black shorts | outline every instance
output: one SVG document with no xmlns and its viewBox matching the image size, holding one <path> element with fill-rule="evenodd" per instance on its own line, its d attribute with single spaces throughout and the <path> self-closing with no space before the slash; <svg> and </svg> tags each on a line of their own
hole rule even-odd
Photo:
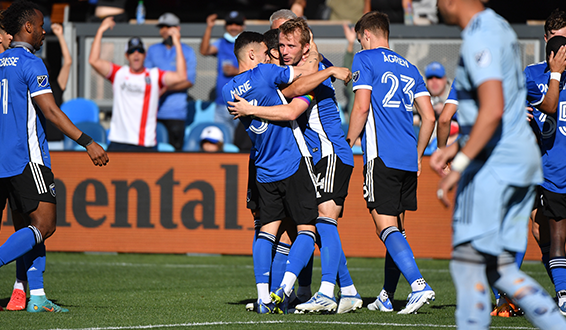
<svg viewBox="0 0 566 330">
<path fill-rule="evenodd" d="M 256 175 L 257 171 L 253 160 L 249 158 L 248 171 L 248 179 L 247 192 L 246 207 L 251 210 L 255 210 L 259 209 L 259 194 L 257 186 Z"/>
<path fill-rule="evenodd" d="M 318 216 L 315 185 L 315 180 L 311 158 L 303 158 L 298 169 L 294 174 L 287 178 L 276 182 L 268 183 L 257 183 L 259 195 L 259 207 L 261 211 L 261 221 L 262 225 L 289 217 L 298 225 L 309 224 L 313 224 Z"/>
<path fill-rule="evenodd" d="M 370 211 L 374 209 L 380 214 L 394 216 L 398 215 L 405 211 L 415 211 L 417 208 L 417 197 L 416 193 L 417 185 L 417 172 L 405 171 L 386 167 L 381 158 L 378 157 L 369 161 L 364 167 L 364 197 L 366 200 L 367 206 Z"/>
<path fill-rule="evenodd" d="M 45 166 L 33 163 L 28 163 L 24 170 L 21 174 L 12 177 L 4 178 L 0 178 L 0 201 L 2 212 L 4 208 L 4 202 L 7 198 L 12 210 L 16 210 L 24 214 L 28 214 L 37 209 L 40 201 L 56 204 L 56 194 L 54 178 L 51 169 Z"/>
<path fill-rule="evenodd" d="M 553 192 L 541 187 L 541 208 L 543 213 L 547 218 L 555 220 L 559 220 L 566 219 L 566 194 L 562 194 Z"/>
<path fill-rule="evenodd" d="M 343 163 L 338 156 L 334 154 L 323 158 L 316 164 L 315 168 L 317 175 L 317 188 L 320 195 L 317 199 L 318 204 L 331 200 L 333 200 L 336 204 L 343 207 L 345 199 L 348 194 L 349 182 L 354 167 L 347 165 Z"/>
</svg>

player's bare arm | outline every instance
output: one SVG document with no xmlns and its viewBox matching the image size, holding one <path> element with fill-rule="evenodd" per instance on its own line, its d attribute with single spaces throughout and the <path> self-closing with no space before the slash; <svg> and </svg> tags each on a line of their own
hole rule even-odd
<svg viewBox="0 0 566 330">
<path fill-rule="evenodd" d="M 74 141 L 78 141 L 83 134 L 69 119 L 59 108 L 56 104 L 52 94 L 50 93 L 47 93 L 38 95 L 33 98 L 47 119 L 51 121 L 58 129 Z M 94 165 L 101 166 L 106 165 L 109 161 L 108 156 L 102 147 L 95 142 L 93 142 L 86 146 L 86 150 Z"/>
<path fill-rule="evenodd" d="M 234 119 L 246 116 L 253 116 L 272 121 L 288 121 L 297 119 L 302 113 L 308 109 L 309 103 L 299 98 L 294 98 L 290 103 L 273 106 L 254 106 L 236 94 L 234 96 L 236 101 L 232 102 L 228 100 L 228 109 L 231 114 L 235 116 Z"/>
<path fill-rule="evenodd" d="M 420 174 L 421 164 L 421 160 L 425 150 L 429 142 L 433 132 L 435 123 L 435 117 L 433 108 L 430 100 L 430 96 L 427 95 L 418 97 L 413 101 L 416 103 L 418 111 L 421 117 L 421 128 L 420 128 L 417 142 L 418 162 L 419 169 L 417 174 Z"/>
<path fill-rule="evenodd" d="M 313 90 L 327 79 L 332 76 L 339 80 L 343 80 L 346 85 L 351 79 L 351 73 L 348 68 L 340 67 L 331 67 L 326 69 L 307 75 L 301 77 L 297 79 L 291 84 L 284 88 L 282 92 L 287 98 L 291 98 L 306 94 Z M 296 70 L 302 67 L 294 67 Z"/>
<path fill-rule="evenodd" d="M 114 28 L 115 24 L 113 17 L 106 17 L 102 22 L 96 33 L 93 41 L 91 50 L 89 58 L 89 63 L 98 73 L 104 77 L 108 76 L 112 67 L 112 63 L 109 61 L 100 58 L 101 48 L 101 42 L 103 34 L 106 30 Z"/>
<path fill-rule="evenodd" d="M 351 148 L 360 136 L 363 129 L 366 123 L 369 112 L 369 110 L 371 99 L 371 90 L 367 89 L 359 89 L 355 91 L 355 97 L 350 118 L 349 126 L 347 135 L 346 139 Z"/>
<path fill-rule="evenodd" d="M 557 110 L 560 90 L 559 89 L 559 80 L 554 79 L 550 79 L 548 83 L 548 90 L 542 102 L 537 108 L 542 112 L 548 114 L 554 114 Z M 548 63 L 551 73 L 556 72 L 562 74 L 566 68 L 566 46 L 562 46 L 555 55 L 552 51 L 549 57 Z"/>
<path fill-rule="evenodd" d="M 450 133 L 450 127 L 452 119 L 457 110 L 457 105 L 453 103 L 445 103 L 442 111 L 439 117 L 437 127 L 437 147 L 442 148 L 446 147 L 447 143 Z"/>
</svg>

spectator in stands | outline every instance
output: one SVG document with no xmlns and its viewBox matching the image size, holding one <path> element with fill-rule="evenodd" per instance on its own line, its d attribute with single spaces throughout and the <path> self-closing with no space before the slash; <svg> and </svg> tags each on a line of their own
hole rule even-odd
<svg viewBox="0 0 566 330">
<path fill-rule="evenodd" d="M 51 29 L 58 40 L 60 46 L 63 59 L 62 65 L 56 79 L 50 81 L 51 89 L 57 106 L 60 107 L 63 102 L 63 93 L 66 89 L 67 83 L 69 78 L 72 62 L 72 58 L 63 34 L 63 27 L 59 24 L 55 23 L 51 25 Z M 50 121 L 46 120 L 46 134 L 50 150 L 59 150 L 63 149 L 63 142 L 64 136 L 62 132 L 53 125 Z M 48 64 L 44 59 L 44 63 L 50 76 L 52 73 Z"/>
<path fill-rule="evenodd" d="M 207 126 L 202 132 L 200 138 L 200 150 L 203 152 L 222 152 L 223 148 L 224 140 L 222 131 L 218 127 L 214 126 Z"/>
<path fill-rule="evenodd" d="M 282 24 L 287 21 L 291 19 L 297 18 L 297 16 L 292 10 L 288 9 L 281 9 L 276 11 L 269 17 L 270 25 L 271 29 L 276 29 Z"/>
<path fill-rule="evenodd" d="M 238 74 L 238 65 L 236 57 L 234 54 L 234 43 L 238 35 L 244 30 L 245 18 L 240 12 L 232 11 L 225 18 L 225 32 L 223 37 L 212 43 L 210 41 L 213 27 L 217 18 L 217 14 L 209 15 L 206 20 L 207 26 L 201 41 L 200 48 L 200 53 L 204 56 L 216 56 L 218 61 L 217 68 L 217 74 L 215 100 L 216 105 L 215 118 L 215 122 L 224 123 L 232 137 L 238 121 L 234 121 L 226 108 L 222 95 L 222 88 L 232 77 Z"/>
<path fill-rule="evenodd" d="M 442 111 L 445 102 L 447 98 L 450 91 L 450 84 L 447 79 L 445 69 L 443 65 L 439 62 L 433 61 L 427 65 L 425 69 L 426 85 L 429 92 L 431 96 L 431 100 L 435 114 L 437 119 Z"/>
<path fill-rule="evenodd" d="M 125 67 L 117 65 L 100 57 L 102 37 L 105 31 L 114 27 L 115 23 L 112 16 L 103 20 L 94 38 L 89 59 L 89 63 L 99 74 L 112 82 L 114 95 L 111 124 L 109 137 L 110 143 L 108 147 L 108 151 L 149 151 L 157 149 L 156 134 L 157 114 L 159 91 L 165 87 L 172 86 L 187 80 L 185 60 L 182 51 L 179 31 L 174 29 L 170 31 L 176 52 L 176 71 L 166 71 L 156 68 L 148 69 L 144 67 L 145 50 L 142 40 L 137 37 L 131 38 L 128 42 L 125 54 L 128 63 Z"/>
<path fill-rule="evenodd" d="M 196 66 L 197 64 L 195 52 L 191 47 L 185 44 L 181 44 L 183 54 L 186 64 L 186 73 L 188 79 L 173 85 L 167 86 L 160 90 L 159 108 L 157 115 L 157 120 L 163 123 L 167 129 L 169 137 L 169 143 L 174 146 L 177 151 L 182 150 L 186 123 L 188 114 L 188 89 L 194 85 L 196 74 Z M 147 55 L 145 61 L 145 67 L 150 68 L 157 67 L 162 70 L 176 71 L 176 50 L 173 44 L 171 33 L 174 30 L 180 34 L 180 21 L 178 17 L 172 13 L 165 13 L 159 17 L 157 26 L 163 41 L 148 48 Z M 189 115 L 194 117 L 194 113 Z"/>
</svg>

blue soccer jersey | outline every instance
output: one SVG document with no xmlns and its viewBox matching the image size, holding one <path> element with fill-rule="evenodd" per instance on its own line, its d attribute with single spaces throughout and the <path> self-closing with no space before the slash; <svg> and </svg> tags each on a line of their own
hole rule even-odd
<svg viewBox="0 0 566 330">
<path fill-rule="evenodd" d="M 51 166 L 47 142 L 44 129 L 44 118 L 40 111 L 34 108 L 32 98 L 42 94 L 51 92 L 47 70 L 42 60 L 23 47 L 14 47 L 0 54 L 0 78 L 1 84 L 0 93 L 2 101 L 2 113 L 0 117 L 0 177 L 10 177 L 21 174 L 28 163 L 32 162 L 49 167 Z"/>
<path fill-rule="evenodd" d="M 466 141 L 475 122 L 478 112 L 477 88 L 484 82 L 491 80 L 499 80 L 503 83 L 504 103 L 504 111 L 501 123 L 479 157 L 488 158 L 485 165 L 493 170 L 503 182 L 519 186 L 524 186 L 541 183 L 542 179 L 540 161 L 538 157 L 540 153 L 536 144 L 535 138 L 528 126 L 525 113 L 526 87 L 520 59 L 520 47 L 515 33 L 506 21 L 489 8 L 477 14 L 474 18 L 462 32 L 463 42 L 461 48 L 459 61 L 456 72 L 456 88 L 459 105 L 458 112 L 458 120 L 463 141 Z"/>
<path fill-rule="evenodd" d="M 542 187 L 550 191 L 562 194 L 566 194 L 566 165 L 564 162 L 566 159 L 566 74 L 563 72 L 559 86 L 560 91 L 557 112 L 551 115 L 547 115 L 533 108 L 533 116 L 540 131 L 542 160 L 544 179 Z M 550 77 L 550 71 L 546 61 L 525 67 L 526 84 L 527 88 L 527 100 L 530 105 L 534 107 L 538 106 L 542 102 L 547 91 Z"/>
<path fill-rule="evenodd" d="M 362 136 L 362 148 L 364 152 L 364 163 L 380 156 L 387 167 L 402 170 L 416 172 L 418 167 L 417 141 L 413 128 L 413 103 L 415 98 L 429 95 L 425 84 L 417 68 L 398 54 L 389 49 L 380 47 L 375 49 L 361 51 L 355 54 L 352 66 L 354 91 L 361 89 L 371 90 L 371 103 L 367 121 Z"/>
<path fill-rule="evenodd" d="M 345 139 L 344 132 L 341 128 L 340 110 L 339 110 L 335 95 L 335 90 L 329 77 L 324 82 L 314 89 L 314 99 L 307 111 L 308 123 L 308 129 L 304 130 L 305 139 L 309 148 L 315 164 L 328 155 L 336 154 L 344 164 L 354 166 L 353 155 L 351 148 Z M 319 71 L 326 68 L 320 63 Z M 298 119 L 299 123 L 303 123 Z"/>
<path fill-rule="evenodd" d="M 289 177 L 298 170 L 302 157 L 310 157 L 309 151 L 300 128 L 296 121 L 269 121 L 254 117 L 242 117 L 240 119 L 252 141 L 255 151 L 255 163 L 257 170 L 257 180 L 262 183 L 276 182 Z M 234 100 L 234 94 L 238 95 L 254 105 L 261 106 L 272 106 L 286 103 L 285 98 L 276 86 L 283 84 L 288 84 L 292 82 L 293 68 L 289 66 L 285 67 L 269 64 L 259 64 L 256 68 L 244 72 L 232 78 L 223 88 L 223 97 L 226 102 Z"/>
</svg>

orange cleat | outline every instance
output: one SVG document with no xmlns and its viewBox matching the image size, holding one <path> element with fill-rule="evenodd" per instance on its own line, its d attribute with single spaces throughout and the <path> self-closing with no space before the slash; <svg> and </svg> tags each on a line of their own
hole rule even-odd
<svg viewBox="0 0 566 330">
<path fill-rule="evenodd" d="M 6 307 L 6 310 L 15 311 L 24 310 L 26 307 L 26 293 L 22 290 L 18 289 L 14 289 L 12 295 L 8 304 Z"/>
</svg>

